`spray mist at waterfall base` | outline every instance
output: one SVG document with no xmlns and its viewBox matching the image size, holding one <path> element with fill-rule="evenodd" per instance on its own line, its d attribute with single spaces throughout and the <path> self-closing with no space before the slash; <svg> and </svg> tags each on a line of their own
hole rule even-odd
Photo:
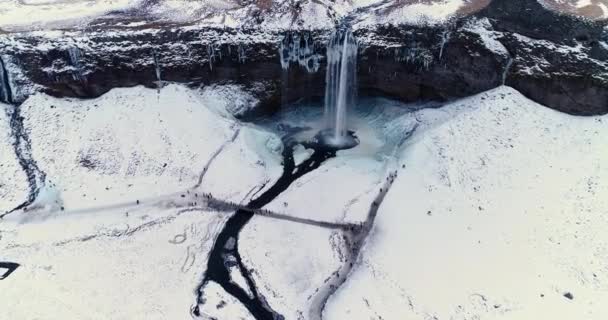
<svg viewBox="0 0 608 320">
<path fill-rule="evenodd" d="M 337 137 L 336 136 L 333 129 L 326 129 L 318 132 L 314 137 L 311 143 L 315 144 L 322 148 L 333 150 L 337 150 L 350 149 L 355 147 L 359 144 L 359 140 L 354 131 L 348 129 L 343 136 Z"/>
<path fill-rule="evenodd" d="M 287 136 L 295 142 L 308 146 L 338 150 L 338 155 L 362 155 L 378 157 L 389 155 L 394 151 L 394 147 L 417 122 L 413 111 L 428 107 L 436 107 L 426 103 L 416 103 L 408 104 L 381 97 L 362 97 L 350 108 L 347 118 L 347 134 L 339 141 L 334 140 L 333 130 L 326 128 L 323 104 L 319 102 L 303 102 L 286 105 L 276 114 L 254 120 L 255 123 L 283 137 Z"/>
</svg>

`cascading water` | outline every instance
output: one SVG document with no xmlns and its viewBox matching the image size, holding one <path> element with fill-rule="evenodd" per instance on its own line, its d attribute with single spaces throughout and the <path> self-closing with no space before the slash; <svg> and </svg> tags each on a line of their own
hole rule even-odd
<svg viewBox="0 0 608 320">
<path fill-rule="evenodd" d="M 0 102 L 7 103 L 11 103 L 13 102 L 12 91 L 10 85 L 9 77 L 8 74 L 8 70 L 6 70 L 4 62 L 1 56 L 0 58 Z"/>
<path fill-rule="evenodd" d="M 356 40 L 354 36 L 350 30 L 338 30 L 332 35 L 327 48 L 327 65 L 326 80 L 325 103 L 325 113 L 326 129 L 322 134 L 323 142 L 328 145 L 343 148 L 352 147 L 357 144 L 356 139 L 349 134 L 347 126 L 347 113 L 348 107 L 355 104 L 357 88 L 356 69 L 357 71 L 357 56 L 358 48 Z"/>
<path fill-rule="evenodd" d="M 157 90 L 158 88 L 159 92 L 162 87 L 161 69 L 158 57 L 156 50 L 153 50 L 153 58 L 155 70 L 155 72 L 157 80 Z"/>
<path fill-rule="evenodd" d="M 80 49 L 77 47 L 71 47 L 69 48 L 68 49 L 68 53 L 70 62 L 74 69 L 73 72 L 72 76 L 74 80 L 82 81 L 86 81 L 86 79 L 83 74 L 82 65 L 81 61 L 82 57 Z"/>
</svg>

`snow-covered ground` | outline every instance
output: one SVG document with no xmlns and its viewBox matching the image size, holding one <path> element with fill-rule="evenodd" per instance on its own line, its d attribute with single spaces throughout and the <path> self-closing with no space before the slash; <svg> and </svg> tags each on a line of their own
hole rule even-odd
<svg viewBox="0 0 608 320">
<path fill-rule="evenodd" d="M 206 0 L 202 1 L 168 0 L 151 2 L 136 0 L 95 0 L 91 1 L 73 0 L 24 1 L 10 0 L 0 0 L 0 29 L 11 30 L 32 30 L 52 28 L 82 28 L 100 17 L 119 19 L 134 19 L 138 21 L 119 24 L 124 27 L 140 27 L 148 22 L 157 20 L 193 23 L 209 26 L 234 28 L 251 27 L 274 30 L 317 29 L 332 29 L 338 21 L 346 17 L 354 17 L 359 26 L 366 26 L 389 23 L 394 24 L 441 23 L 458 14 L 475 11 L 487 5 L 488 0 L 429 0 L 417 1 L 375 0 L 339 1 L 319 0 L 275 0 L 248 2 L 243 3 L 231 0 Z"/>
<path fill-rule="evenodd" d="M 436 24 L 444 22 L 458 14 L 460 10 L 464 10 L 466 6 L 472 5 L 463 0 L 444 0 L 442 1 L 380 1 L 370 7 L 370 10 L 361 14 L 356 17 L 357 22 L 357 27 L 366 27 L 378 25 L 391 24 L 395 25 L 404 24 Z M 474 3 L 483 1 L 473 1 Z"/>
<path fill-rule="evenodd" d="M 202 311 L 200 313 L 204 315 L 205 319 L 222 319 L 228 315 L 230 319 L 239 320 L 250 320 L 254 318 L 248 311 L 237 299 L 231 296 L 219 285 L 215 283 L 210 283 L 207 287 L 203 296 L 206 302 Z"/>
<path fill-rule="evenodd" d="M 142 88 L 116 89 L 94 100 L 58 99 L 41 94 L 31 97 L 21 107 L 25 130 L 31 139 L 32 153 L 40 168 L 47 173 L 45 187 L 29 211 L 12 213 L 0 222 L 0 262 L 15 262 L 22 265 L 2 283 L 0 294 L 0 318 L 15 319 L 51 318 L 76 319 L 187 319 L 196 294 L 195 290 L 205 270 L 207 256 L 228 214 L 205 209 L 183 211 L 200 199 L 192 195 L 198 192 L 205 192 L 230 201 L 241 201 L 254 187 L 273 177 L 266 174 L 279 167 L 275 142 L 278 138 L 271 133 L 239 123 L 226 112 L 212 106 L 224 103 L 219 99 L 211 100 L 198 92 L 171 84 L 160 91 Z M 2 183 L 8 183 L 10 188 L 1 195 L 3 208 L 25 199 L 23 183 L 11 182 L 23 175 L 14 159 L 6 117 L 2 112 L 0 126 L 2 160 Z M 209 163 L 209 169 L 199 184 L 199 179 Z"/>
<path fill-rule="evenodd" d="M 399 160 L 405 166 L 380 208 L 375 227 L 367 241 L 357 266 L 347 282 L 330 302 L 325 314 L 325 319 L 605 319 L 608 315 L 608 268 L 608 238 L 605 231 L 608 227 L 608 146 L 608 117 L 575 117 L 559 113 L 532 102 L 511 88 L 501 87 L 485 93 L 455 102 L 437 110 L 424 110 L 417 113 L 421 126 L 403 148 Z"/>
<path fill-rule="evenodd" d="M 22 264 L 17 270 L 2 282 L 0 293 L 1 317 L 7 319 L 188 319 L 196 287 L 206 267 L 206 259 L 216 234 L 221 229 L 225 215 L 204 211 L 177 214 L 178 210 L 147 207 L 143 209 L 131 209 L 127 217 L 127 210 L 101 210 L 85 215 L 66 215 L 41 222 L 19 223 L 5 220 L 0 227 L 3 236 L 0 240 L 0 260 Z"/>
<path fill-rule="evenodd" d="M 22 27 L 26 26 L 33 29 L 53 27 L 63 27 L 83 24 L 97 17 L 115 10 L 127 9 L 136 5 L 141 1 L 137 0 L 0 0 L 0 28 Z"/>
<path fill-rule="evenodd" d="M 58 28 L 85 28 L 98 18 L 106 18 L 122 20 L 115 25 L 130 28 L 138 28 L 159 21 L 194 23 L 206 26 L 234 28 L 254 27 L 266 30 L 332 29 L 338 21 L 347 17 L 354 22 L 356 27 L 366 27 L 388 24 L 434 24 L 443 23 L 455 16 L 473 13 L 488 5 L 489 0 L 359 0 L 352 1 L 342 0 L 272 0 L 245 2 L 230 0 L 207 0 L 199 1 L 177 0 L 146 1 L 138 0 L 0 0 L 0 29 L 13 31 Z M 553 10 L 594 19 L 608 19 L 608 0 L 537 0 L 544 6 Z"/>
<path fill-rule="evenodd" d="M 411 112 L 412 107 L 389 99 L 362 99 L 359 105 L 351 110 L 350 129 L 356 130 L 361 139 L 361 144 L 352 149 L 338 152 L 337 157 L 326 161 L 317 169 L 299 179 L 265 207 L 275 212 L 300 218 L 337 223 L 358 223 L 366 220 L 371 205 L 390 171 L 396 167 L 393 157 L 402 136 L 416 125 L 416 121 Z M 319 291 L 346 261 L 346 248 L 341 230 L 275 220 L 264 217 L 255 217 L 245 226 L 240 238 L 240 251 L 245 264 L 253 270 L 252 276 L 258 288 L 273 309 L 289 319 L 311 319 L 317 311 L 311 308 Z M 308 105 L 296 105 L 262 123 L 266 127 L 308 127 L 313 128 L 296 136 L 301 139 L 312 136 L 321 128 L 323 122 L 321 108 Z M 297 164 L 311 155 L 312 150 L 299 147 L 296 151 L 295 160 Z"/>
<path fill-rule="evenodd" d="M 608 314 L 608 240 L 605 231 L 608 227 L 608 117 L 573 117 L 540 106 L 509 87 L 502 87 L 437 108 L 416 109 L 379 98 L 356 110 L 350 123 L 363 143 L 343 152 L 295 182 L 266 208 L 299 218 L 343 223 L 363 221 L 388 172 L 398 169 L 398 177 L 379 208 L 374 227 L 350 276 L 325 308 L 324 319 L 604 319 Z M 47 207 L 11 214 L 0 222 L 0 262 L 16 262 L 22 266 L 0 283 L 0 319 L 189 319 L 209 251 L 228 214 L 205 209 L 184 211 L 197 200 L 193 193 L 208 192 L 221 199 L 245 203 L 273 183 L 282 171 L 277 123 L 315 126 L 321 110 L 294 109 L 282 116 L 253 124 L 240 123 L 231 116 L 234 93 L 201 92 L 170 84 L 160 91 L 142 88 L 116 89 L 94 100 L 58 99 L 39 94 L 24 102 L 21 110 L 37 164 L 47 175 L 46 185 L 37 203 Z M 318 289 L 347 261 L 343 233 L 338 230 L 255 215 L 239 235 L 239 252 L 259 291 L 273 309 L 288 319 L 308 318 Z M 0 201 L 7 208 L 25 199 L 28 186 L 13 153 L 7 116 L 0 113 L 0 122 L 1 184 L 12 184 Z M 247 309 L 212 282 L 203 291 L 202 315 L 219 319 L 250 319 Z M 301 162 L 311 151 L 298 148 L 295 162 Z M 416 127 L 413 136 L 403 142 L 404 135 Z M 235 274 L 234 282 L 245 282 Z"/>
<path fill-rule="evenodd" d="M 239 249 L 246 266 L 252 270 L 252 277 L 256 283 L 258 290 L 266 299 L 271 307 L 288 319 L 309 319 L 309 307 L 317 289 L 323 286 L 325 282 L 344 262 L 341 258 L 343 245 L 340 233 L 334 230 L 290 222 L 280 221 L 263 217 L 254 217 L 245 227 L 240 236 Z M 230 314 L 224 313 L 217 319 L 231 319 Z"/>
<path fill-rule="evenodd" d="M 29 99 L 21 106 L 26 128 L 32 141 L 33 156 L 47 174 L 48 183 L 66 210 L 74 210 L 99 207 L 111 203 L 124 203 L 148 200 L 183 191 L 197 184 L 201 174 L 206 166 L 213 167 L 217 160 L 225 169 L 238 170 L 243 182 L 237 186 L 225 183 L 225 177 L 216 177 L 213 170 L 206 174 L 201 190 L 227 200 L 242 200 L 238 196 L 245 193 L 265 177 L 264 163 L 256 153 L 272 160 L 265 150 L 266 142 L 274 139 L 271 134 L 241 126 L 225 112 L 208 106 L 218 103 L 219 98 L 212 100 L 180 86 L 170 85 L 159 92 L 141 87 L 126 89 L 115 89 L 99 98 L 90 100 L 58 99 L 42 94 L 37 94 Z M 218 160 L 214 154 L 225 149 L 230 150 L 228 158 L 220 154 Z M 241 164 L 239 168 L 234 168 L 235 163 Z M 220 175 L 226 171 L 219 170 Z"/>
<path fill-rule="evenodd" d="M 265 207 L 271 210 L 293 216 L 321 221 L 343 223 L 347 222 L 358 223 L 366 219 L 371 203 L 379 191 L 390 170 L 394 169 L 393 155 L 402 137 L 415 126 L 416 120 L 411 112 L 413 106 L 386 99 L 367 98 L 360 101 L 359 105 L 350 110 L 349 128 L 361 136 L 361 143 L 353 149 L 338 151 L 338 156 L 325 162 L 316 170 L 299 179 Z M 305 126 L 312 129 L 298 135 L 304 139 L 313 136 L 323 127 L 323 116 L 320 108 L 314 109 L 310 106 L 300 105 L 272 119 L 273 124 L 279 123 L 294 126 Z M 311 151 L 300 148 L 296 154 L 296 159 L 308 157 Z M 391 121 L 398 117 L 399 121 Z"/>
<path fill-rule="evenodd" d="M 12 136 L 10 125 L 10 119 L 8 113 L 13 107 L 0 103 L 0 194 L 0 215 L 14 208 L 27 199 L 29 187 L 26 175 L 20 166 L 17 158 L 15 154 L 13 144 L 14 140 Z"/>
</svg>

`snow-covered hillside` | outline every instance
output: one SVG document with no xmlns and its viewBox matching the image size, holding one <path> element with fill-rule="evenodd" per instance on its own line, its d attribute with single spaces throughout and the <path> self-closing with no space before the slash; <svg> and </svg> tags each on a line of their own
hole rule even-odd
<svg viewBox="0 0 608 320">
<path fill-rule="evenodd" d="M 176 0 L 147 1 L 141 0 L 96 0 L 92 1 L 76 0 L 50 0 L 46 1 L 32 0 L 21 1 L 13 0 L 0 0 L 0 29 L 9 30 L 33 30 L 51 28 L 83 28 L 90 24 L 105 23 L 114 19 L 118 25 L 130 28 L 137 28 L 160 21 L 166 21 L 192 23 L 208 26 L 233 28 L 290 29 L 331 29 L 340 20 L 346 18 L 354 21 L 358 27 L 365 27 L 389 24 L 435 24 L 444 22 L 451 18 L 476 12 L 489 4 L 491 0 L 357 0 L 353 1 L 341 0 L 334 1 L 324 0 L 261 0 L 257 1 L 209 0 L 198 1 Z M 537 0 L 546 8 L 560 12 L 600 20 L 608 18 L 608 0 Z"/>
<path fill-rule="evenodd" d="M 354 149 L 342 151 L 290 185 L 265 207 L 272 215 L 256 215 L 221 250 L 237 247 L 243 271 L 232 259 L 223 261 L 230 281 L 251 296 L 249 281 L 271 309 L 287 319 L 316 319 L 324 306 L 323 319 L 538 319 L 604 319 L 608 314 L 607 306 L 608 218 L 608 117 L 572 117 L 540 106 L 509 87 L 502 87 L 437 108 L 409 109 L 384 99 L 350 121 L 362 143 Z M 251 319 L 250 308 L 213 281 L 199 288 L 218 235 L 233 211 L 207 205 L 202 193 L 243 205 L 271 188 L 283 172 L 279 135 L 263 122 L 248 125 L 231 117 L 234 94 L 224 95 L 226 88 L 201 92 L 170 84 L 159 91 L 139 87 L 115 90 L 93 100 L 57 99 L 39 93 L 26 101 L 20 111 L 38 168 L 46 173 L 46 184 L 31 210 L 14 212 L 0 221 L 0 261 L 20 263 L 18 269 L 0 283 L 0 318 L 17 319 L 190 319 L 193 304 L 201 310 L 201 319 Z M 28 185 L 15 158 L 8 117 L 0 115 L 0 150 L 8 165 L 0 166 L 2 183 L 12 186 L 3 190 L 2 209 L 11 207 L 27 198 Z M 314 152 L 298 146 L 294 154 L 294 163 L 302 164 Z M 369 220 L 370 231 L 359 254 L 356 235 Z M 298 117 L 286 120 L 269 119 L 282 127 L 295 127 Z M 324 301 L 345 274 L 347 280 L 323 307 Z"/>
<path fill-rule="evenodd" d="M 403 148 L 399 161 L 405 166 L 380 208 L 375 227 L 367 241 L 356 269 L 328 306 L 325 319 L 603 319 L 608 316 L 607 295 L 608 238 L 605 231 L 608 227 L 608 117 L 579 118 L 558 113 L 531 102 L 512 88 L 500 88 L 447 105 L 440 109 L 419 111 L 420 128 Z"/>
<path fill-rule="evenodd" d="M 37 29 L 43 27 L 63 27 L 83 24 L 97 17 L 115 10 L 127 9 L 136 5 L 140 1 L 136 0 L 96 0 L 92 1 L 80 0 L 41 0 L 0 0 L 0 29 L 11 26 L 15 27 L 19 26 Z"/>
<path fill-rule="evenodd" d="M 46 183 L 34 204 L 26 211 L 17 211 L 0 221 L 0 261 L 13 261 L 21 265 L 17 271 L 2 282 L 0 318 L 15 319 L 47 318 L 83 319 L 187 319 L 195 296 L 194 292 L 205 268 L 208 253 L 228 214 L 202 208 L 202 192 L 238 202 L 246 199 L 252 188 L 272 179 L 273 166 L 279 168 L 272 142 L 276 137 L 271 133 L 239 124 L 225 111 L 212 106 L 226 104 L 219 99 L 210 100 L 185 87 L 170 85 L 159 91 L 141 88 L 117 89 L 95 100 L 61 100 L 41 94 L 32 97 L 21 106 L 25 127 L 31 141 L 32 153 L 46 176 Z M 2 210 L 25 200 L 27 184 L 19 180 L 23 174 L 13 160 L 14 152 L 8 136 L 11 132 L 5 115 L 0 113 L 2 163 Z M 216 154 L 225 149 L 226 153 L 216 160 Z"/>
<path fill-rule="evenodd" d="M 30 98 L 21 106 L 26 128 L 29 132 L 34 157 L 47 174 L 48 186 L 54 188 L 66 210 L 96 207 L 113 202 L 130 202 L 158 197 L 179 192 L 196 185 L 206 165 L 213 165 L 210 161 L 218 150 L 235 146 L 242 152 L 231 152 L 228 159 L 220 159 L 226 166 L 229 160 L 239 164 L 242 177 L 241 185 L 236 190 L 221 177 L 217 177 L 210 173 L 205 179 L 206 192 L 217 193 L 222 199 L 240 201 L 247 192 L 265 178 L 264 160 L 273 160 L 270 156 L 260 160 L 252 149 L 258 142 L 262 147 L 272 138 L 270 134 L 243 128 L 226 113 L 206 106 L 221 103 L 220 99 L 212 100 L 180 86 L 170 85 L 157 94 L 154 90 L 141 88 L 116 89 L 97 99 L 89 100 L 62 100 L 39 94 Z M 223 190 L 213 190 L 213 185 Z"/>
<path fill-rule="evenodd" d="M 377 24 L 426 23 L 440 23 L 458 14 L 470 13 L 487 5 L 488 0 L 413 0 L 401 1 L 365 0 L 349 1 L 275 0 L 242 2 L 227 0 L 186 1 L 182 0 L 150 1 L 129 0 L 111 1 L 104 0 L 86 1 L 75 0 L 69 1 L 28 1 L 0 0 L 0 28 L 8 30 L 17 30 L 47 28 L 83 27 L 101 17 L 112 19 L 125 19 L 134 21 L 122 23 L 125 27 L 140 27 L 154 21 L 193 22 L 204 25 L 229 28 L 256 27 L 263 29 L 332 29 L 337 21 L 346 17 L 354 18 L 363 27 Z"/>
</svg>

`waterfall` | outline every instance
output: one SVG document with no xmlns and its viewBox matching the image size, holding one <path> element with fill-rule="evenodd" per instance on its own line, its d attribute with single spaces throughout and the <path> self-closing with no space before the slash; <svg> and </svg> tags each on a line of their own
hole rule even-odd
<svg viewBox="0 0 608 320">
<path fill-rule="evenodd" d="M 155 72 L 157 80 L 157 87 L 159 91 L 162 87 L 161 70 L 161 68 L 159 63 L 158 56 L 156 50 L 153 50 L 153 59 L 155 68 Z"/>
<path fill-rule="evenodd" d="M 350 30 L 339 30 L 332 35 L 327 48 L 327 62 L 326 81 L 325 104 L 325 115 L 326 125 L 331 133 L 331 139 L 334 144 L 341 145 L 345 143 L 347 139 L 347 110 L 350 105 L 354 105 L 356 99 L 357 83 L 356 79 L 357 59 L 357 43 L 355 38 Z"/>
<path fill-rule="evenodd" d="M 10 84 L 8 72 L 8 71 L 5 66 L 4 61 L 0 56 L 0 102 L 9 103 L 9 104 L 13 102 L 12 91 Z"/>
<path fill-rule="evenodd" d="M 245 49 L 244 49 L 243 45 L 239 43 L 238 48 L 237 46 L 238 52 L 238 59 L 239 63 L 244 64 L 246 61 Z"/>
<path fill-rule="evenodd" d="M 444 31 L 442 34 L 441 42 L 440 46 L 439 59 L 442 59 L 443 54 L 446 44 L 449 42 L 451 34 L 449 31 Z"/>
<path fill-rule="evenodd" d="M 85 80 L 82 69 L 82 65 L 81 60 L 82 57 L 80 49 L 77 47 L 71 47 L 67 49 L 69 57 L 70 62 L 74 69 L 72 76 L 74 80 L 83 81 Z"/>
</svg>

